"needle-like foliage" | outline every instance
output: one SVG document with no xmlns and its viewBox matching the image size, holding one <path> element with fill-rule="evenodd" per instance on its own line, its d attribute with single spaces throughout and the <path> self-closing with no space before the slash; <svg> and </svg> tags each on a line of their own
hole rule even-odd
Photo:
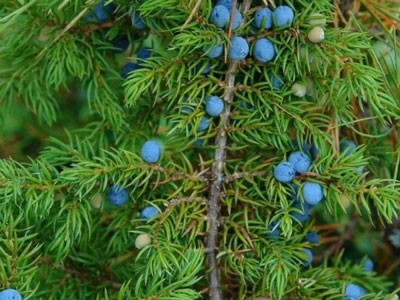
<svg viewBox="0 0 400 300">
<path fill-rule="evenodd" d="M 385 226 L 395 227 L 400 207 L 399 152 L 400 90 L 398 30 L 399 6 L 395 1 L 354 1 L 351 11 L 342 11 L 338 1 L 320 0 L 232 1 L 244 16 L 241 25 L 234 31 L 231 23 L 219 29 L 208 20 L 216 1 L 186 0 L 99 1 L 63 0 L 2 0 L 0 7 L 0 114 L 2 122 L 0 149 L 0 289 L 17 289 L 25 299 L 133 299 L 137 300 L 246 299 L 344 299 L 347 283 L 359 284 L 367 291 L 363 299 L 396 300 L 396 268 L 380 258 L 394 254 Z M 288 26 L 264 30 L 253 25 L 254 12 L 266 6 L 272 10 L 285 4 L 294 11 L 294 21 Z M 280 183 L 274 175 L 275 167 L 298 149 L 310 157 L 311 165 L 307 172 L 295 175 L 291 183 Z M 241 61 L 231 61 L 227 56 L 232 36 L 243 36 L 250 46 L 250 54 Z M 255 41 L 265 37 L 274 44 L 275 57 L 267 63 L 260 63 L 252 55 Z M 149 139 L 159 142 L 162 155 L 154 164 L 143 160 L 142 146 Z M 224 110 L 219 117 L 208 117 L 204 108 L 206 96 L 217 96 L 224 100 Z M 306 183 L 317 183 L 322 188 L 323 200 L 315 206 L 308 205 L 303 189 Z M 308 36 L 316 16 L 326 21 L 323 41 L 313 44 Z M 129 192 L 128 201 L 119 207 L 110 201 L 110 187 Z M 305 238 L 310 230 L 320 231 L 321 241 L 316 246 Z M 221 44 L 225 51 L 219 58 L 209 58 L 207 50 Z M 19 127 L 23 128 L 21 142 L 29 146 L 16 146 L 10 137 Z M 368 254 L 379 265 L 373 272 L 362 268 Z M 159 213 L 147 220 L 139 213 L 150 204 Z M 39 140 L 38 149 L 28 150 L 33 140 Z M 295 86 L 305 87 L 304 95 L 297 94 Z M 312 249 L 313 260 L 305 249 Z"/>
</svg>

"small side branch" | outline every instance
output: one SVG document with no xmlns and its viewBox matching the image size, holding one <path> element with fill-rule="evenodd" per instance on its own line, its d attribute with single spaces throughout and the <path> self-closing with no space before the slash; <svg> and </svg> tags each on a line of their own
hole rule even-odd
<svg viewBox="0 0 400 300">
<path fill-rule="evenodd" d="M 37 59 L 41 57 L 47 51 L 57 42 L 61 39 L 61 37 L 74 27 L 82 17 L 87 13 L 88 9 L 89 8 L 85 8 L 68 24 L 67 25 L 47 46 L 42 49 L 36 57 Z"/>
</svg>

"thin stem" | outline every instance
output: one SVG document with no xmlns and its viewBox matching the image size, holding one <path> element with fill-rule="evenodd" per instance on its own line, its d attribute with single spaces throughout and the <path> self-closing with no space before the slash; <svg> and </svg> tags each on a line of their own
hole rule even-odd
<svg viewBox="0 0 400 300">
<path fill-rule="evenodd" d="M 220 287 L 220 280 L 219 276 L 217 258 L 216 259 L 218 242 L 219 214 L 220 208 L 219 199 L 224 179 L 223 169 L 225 164 L 227 136 L 226 129 L 229 125 L 230 115 L 230 104 L 232 101 L 234 93 L 234 89 L 235 73 L 237 69 L 237 62 L 232 62 L 229 67 L 226 77 L 227 89 L 224 99 L 225 103 L 225 109 L 221 117 L 220 124 L 216 140 L 215 160 L 212 166 L 212 180 L 210 185 L 209 202 L 207 216 L 208 216 L 207 243 L 207 264 L 209 268 L 209 292 L 211 300 L 222 300 L 222 293 Z"/>
<path fill-rule="evenodd" d="M 52 42 L 42 49 L 36 57 L 36 59 L 40 58 L 43 54 L 53 46 L 57 41 L 61 39 L 61 37 L 74 27 L 82 17 L 87 13 L 88 9 L 89 8 L 85 8 L 65 27 L 52 41 Z"/>
<path fill-rule="evenodd" d="M 264 176 L 268 173 L 265 171 L 259 171 L 255 172 L 236 172 L 230 175 L 225 177 L 225 182 L 232 182 L 242 178 L 250 178 L 262 176 Z"/>
<path fill-rule="evenodd" d="M 220 117 L 220 122 L 216 139 L 216 145 L 215 156 L 212 168 L 212 177 L 209 190 L 209 198 L 207 216 L 206 254 L 207 256 L 206 261 L 209 273 L 208 272 L 209 295 L 211 300 L 223 300 L 217 259 L 218 245 L 218 231 L 220 224 L 219 219 L 221 190 L 224 182 L 224 168 L 226 157 L 227 129 L 230 123 L 231 104 L 234 98 L 235 86 L 235 76 L 238 66 L 238 62 L 230 61 L 225 80 L 226 89 L 224 99 L 224 111 Z M 245 16 L 251 4 L 251 0 L 243 1 L 242 11 Z M 234 8 L 236 6 L 236 1 L 233 1 Z"/>
</svg>

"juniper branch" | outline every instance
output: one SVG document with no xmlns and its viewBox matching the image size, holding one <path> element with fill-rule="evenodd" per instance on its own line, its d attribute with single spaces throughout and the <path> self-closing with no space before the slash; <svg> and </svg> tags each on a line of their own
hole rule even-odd
<svg viewBox="0 0 400 300">
<path fill-rule="evenodd" d="M 88 9 L 89 8 L 85 8 L 61 31 L 52 41 L 49 45 L 42 49 L 42 51 L 35 57 L 38 58 L 39 58 L 49 49 L 65 34 L 74 26 L 75 26 L 78 21 L 87 13 Z"/>
<path fill-rule="evenodd" d="M 222 292 L 220 286 L 220 281 L 218 269 L 217 254 L 219 219 L 220 206 L 219 199 L 221 195 L 221 191 L 224 180 L 224 173 L 223 169 L 225 164 L 226 155 L 227 131 L 230 121 L 230 107 L 234 97 L 235 89 L 235 76 L 238 66 L 238 62 L 232 61 L 229 65 L 225 79 L 226 90 L 224 98 L 225 108 L 221 116 L 215 144 L 216 144 L 215 157 L 212 167 L 212 177 L 209 192 L 209 198 L 207 215 L 208 219 L 206 240 L 207 250 L 207 258 L 206 262 L 209 269 L 208 279 L 209 281 L 209 294 L 211 300 L 223 300 Z M 250 7 L 251 0 L 243 1 L 242 10 L 244 17 Z M 235 0 L 232 7 L 236 7 L 236 2 Z"/>
<path fill-rule="evenodd" d="M 223 168 L 225 163 L 226 153 L 227 134 L 226 129 L 229 125 L 230 113 L 230 104 L 232 101 L 234 94 L 235 73 L 237 69 L 238 62 L 232 62 L 229 67 L 225 80 L 226 82 L 227 90 L 224 98 L 225 106 L 225 110 L 222 114 L 216 139 L 216 144 L 215 159 L 212 168 L 212 180 L 210 186 L 208 211 L 207 214 L 208 218 L 207 241 L 207 264 L 210 269 L 209 278 L 209 282 L 210 288 L 209 292 L 211 300 L 218 300 L 222 299 L 222 294 L 220 288 L 220 283 L 218 271 L 218 265 L 216 257 L 218 240 L 219 214 L 220 209 L 219 198 L 221 194 L 222 185 L 224 180 Z"/>
</svg>

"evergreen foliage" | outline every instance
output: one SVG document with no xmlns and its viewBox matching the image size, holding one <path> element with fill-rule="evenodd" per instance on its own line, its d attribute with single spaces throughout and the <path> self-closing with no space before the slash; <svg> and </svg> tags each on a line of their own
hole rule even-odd
<svg viewBox="0 0 400 300">
<path fill-rule="evenodd" d="M 0 291 L 11 288 L 19 291 L 24 299 L 133 299 L 137 300 L 200 299 L 344 299 L 348 283 L 358 285 L 367 291 L 361 299 L 393 300 L 400 283 L 395 281 L 399 273 L 380 262 L 382 252 L 370 250 L 396 220 L 400 209 L 399 146 L 400 97 L 399 31 L 400 5 L 395 1 L 362 0 L 353 2 L 359 14 L 341 15 L 337 1 L 275 0 L 234 0 L 228 25 L 217 28 L 209 19 L 216 2 L 230 7 L 228 1 L 174 0 L 116 0 L 103 2 L 92 0 L 2 0 L 0 7 L 0 113 L 2 124 L 0 150 Z M 310 158 L 311 166 L 287 182 L 280 182 L 274 176 L 275 168 L 297 150 Z M 265 27 L 264 19 L 256 29 L 253 22 L 255 11 L 266 6 L 272 11 L 283 4 L 294 11 L 294 20 Z M 228 56 L 231 39 L 235 36 L 243 37 L 251 49 L 246 58 L 233 61 Z M 263 64 L 254 57 L 254 42 L 264 38 L 274 47 L 274 55 Z M 322 188 L 323 200 L 315 206 L 306 204 L 302 191 L 306 183 Z M 326 20 L 323 42 L 311 43 L 307 35 L 315 26 L 318 13 Z M 205 100 L 212 95 L 223 99 L 223 113 L 210 116 L 205 112 Z M 119 187 L 130 194 L 128 200 L 117 207 L 109 198 L 110 188 Z M 156 160 L 143 159 L 142 146 L 149 140 L 157 142 Z M 221 44 L 224 49 L 222 57 L 210 58 L 208 50 Z M 320 231 L 321 239 L 315 244 L 305 239 L 309 231 Z M 240 26 L 232 28 L 236 3 L 243 18 Z M 368 254 L 379 268 L 368 272 L 364 267 Z M 154 208 L 151 218 L 143 218 L 140 213 L 147 207 Z M 305 92 L 300 98 L 293 89 L 294 84 L 302 86 Z M 350 152 L 342 149 L 346 140 L 355 143 Z M 313 260 L 309 267 L 306 248 L 311 250 Z M 16 132 L 19 142 L 15 144 L 8 138 Z M 379 33 L 370 32 L 372 19 Z"/>
</svg>

